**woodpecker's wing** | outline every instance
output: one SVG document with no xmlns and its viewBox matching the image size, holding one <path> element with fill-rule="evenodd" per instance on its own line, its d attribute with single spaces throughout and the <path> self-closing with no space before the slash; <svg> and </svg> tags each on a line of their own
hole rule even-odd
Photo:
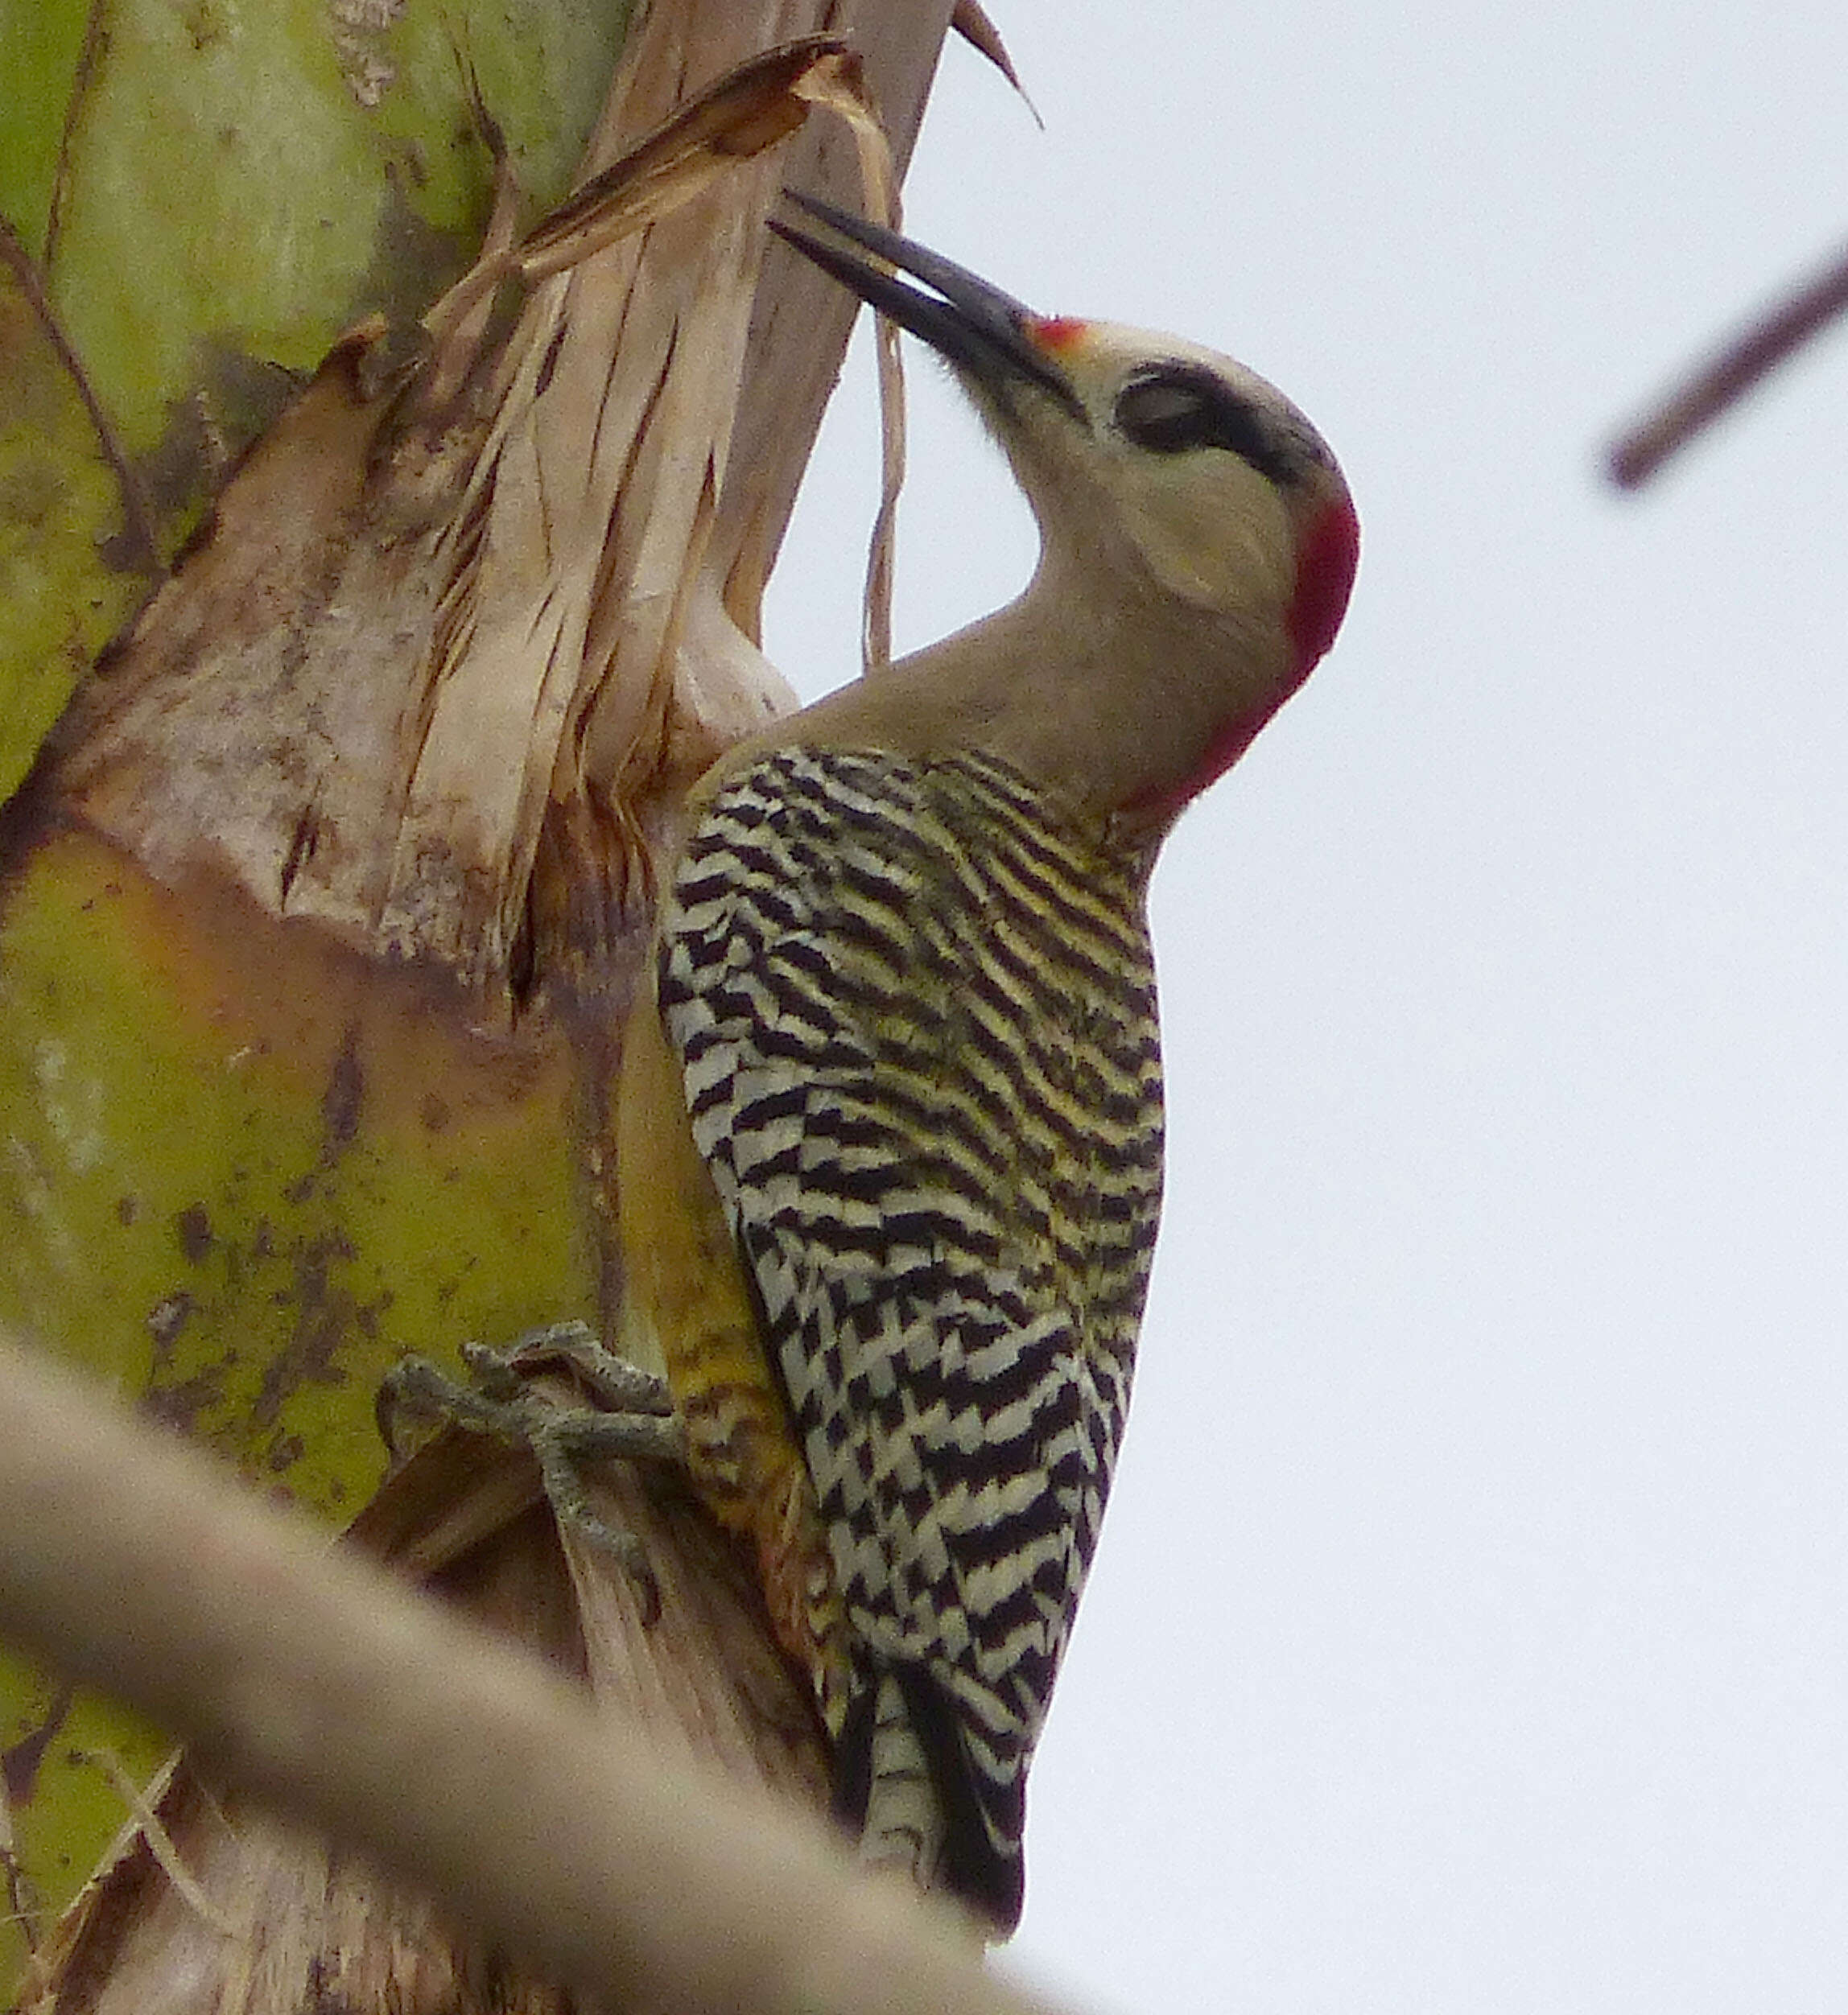
<svg viewBox="0 0 1848 2015">
<path fill-rule="evenodd" d="M 791 747 L 770 752 L 724 782 L 701 814 L 671 891 L 658 976 L 662 1020 L 681 1061 L 692 1130 L 739 1240 L 819 1503 L 853 1637 L 862 1699 L 890 1675 L 900 1682 L 951 1824 L 948 1880 L 1008 1922 L 1018 1913 L 1024 1777 L 1093 1548 L 1123 1421 L 1160 1196 L 1161 1083 L 1153 971 L 1143 911 L 1144 862 L 1110 857 L 1065 826 L 1017 773 L 972 755 L 930 761 L 869 752 Z M 843 1753 L 844 1782 L 864 1781 L 864 1757 Z"/>
</svg>

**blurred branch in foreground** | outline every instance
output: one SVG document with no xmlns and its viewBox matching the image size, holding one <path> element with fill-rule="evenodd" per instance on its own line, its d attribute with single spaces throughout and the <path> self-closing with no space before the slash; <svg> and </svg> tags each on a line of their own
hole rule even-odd
<svg viewBox="0 0 1848 2015">
<path fill-rule="evenodd" d="M 1030 2015 L 1031 2004 L 986 1977 L 967 1935 L 890 1883 L 854 1875 L 822 1832 L 684 1760 L 659 1753 L 623 1716 L 592 1713 L 583 1693 L 327 1543 L 307 1521 L 266 1510 L 195 1449 L 136 1424 L 10 1343 L 0 1340 L 0 1630 L 64 1671 L 125 1696 L 188 1741 L 217 1777 L 259 1794 L 280 1813 L 329 1832 L 442 1901 L 507 1948 L 631 2015 L 672 2009 L 679 2015 Z"/>
<path fill-rule="evenodd" d="M 1663 464 L 1848 307 L 1848 249 L 1838 253 L 1818 273 L 1753 323 L 1687 377 L 1621 436 L 1608 452 L 1607 469 L 1611 480 L 1620 488 L 1634 489 L 1651 479 Z"/>
</svg>

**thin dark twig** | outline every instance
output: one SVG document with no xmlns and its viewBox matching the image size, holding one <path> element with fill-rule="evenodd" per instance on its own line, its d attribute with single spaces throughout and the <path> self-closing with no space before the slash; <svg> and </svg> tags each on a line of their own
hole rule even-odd
<svg viewBox="0 0 1848 2015">
<path fill-rule="evenodd" d="M 105 46 L 105 14 L 106 0 L 92 0 L 86 22 L 85 35 L 67 101 L 47 217 L 43 250 L 43 270 L 48 274 L 54 266 L 63 220 L 65 197 L 68 190 L 78 120 L 99 69 Z"/>
<path fill-rule="evenodd" d="M 153 524 L 139 482 L 77 354 L 67 337 L 45 290 L 41 273 L 8 219 L 0 214 L 0 260 L 12 271 L 27 303 L 54 348 L 88 413 L 103 454 L 116 478 L 123 513 L 122 531 L 114 546 L 122 570 L 155 575 L 162 570 Z"/>
<path fill-rule="evenodd" d="M 1747 329 L 1620 437 L 1609 453 L 1608 473 L 1619 487 L 1634 489 L 1652 476 L 1662 464 L 1758 383 L 1761 378 L 1848 307 L 1848 249 L 1843 250 L 1820 272 Z"/>
</svg>

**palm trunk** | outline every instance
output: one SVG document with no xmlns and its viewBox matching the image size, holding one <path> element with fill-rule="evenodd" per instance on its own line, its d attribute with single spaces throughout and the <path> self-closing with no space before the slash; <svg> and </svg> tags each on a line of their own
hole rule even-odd
<svg viewBox="0 0 1848 2015">
<path fill-rule="evenodd" d="M 762 220 L 783 180 L 855 200 L 853 139 L 803 95 L 831 59 L 819 44 L 768 60 L 536 233 L 522 223 L 621 159 L 716 79 L 806 36 L 851 35 L 901 160 L 910 152 L 949 1 L 655 0 L 618 55 L 620 9 L 453 7 L 316 1 L 268 10 L 0 0 L 9 64 L 43 88 L 11 99 L 0 368 L 24 395 L 27 427 L 0 435 L 0 508 L 12 506 L 0 628 L 0 760 L 27 779 L 6 814 L 0 949 L 0 1097 L 9 1115 L 0 1314 L 222 1450 L 255 1481 L 344 1519 L 379 1485 L 372 1395 L 395 1359 L 571 1316 L 605 1322 L 617 1298 L 606 1109 L 620 1028 L 650 921 L 652 864 L 690 779 L 787 692 L 756 649 L 758 604 L 844 343 L 850 305 L 765 237 Z M 53 1936 L 54 1917 L 125 1811 L 99 1750 L 145 1776 L 162 1745 L 134 1718 L 14 1663 L 0 1666 L 8 1807 L 0 1852 L 42 1969 L 37 2007 L 79 1981 L 88 2007 L 298 2008 L 314 1984 L 346 2006 L 555 2007 L 357 1869 L 204 1795 L 182 1766 L 159 1797 L 177 1852 L 214 1899 L 203 1915 L 141 1833 Z M 813 1715 L 761 1633 L 761 1602 L 729 1549 L 670 1480 L 612 1479 L 683 1601 L 647 1630 L 619 1569 L 559 1543 L 527 1464 L 452 1434 L 424 1452 L 359 1518 L 357 1536 L 736 1768 L 813 1799 L 826 1773 Z M 569 258 L 551 277 L 511 277 L 519 246 Z M 97 646 L 145 595 L 134 622 L 89 673 Z"/>
</svg>

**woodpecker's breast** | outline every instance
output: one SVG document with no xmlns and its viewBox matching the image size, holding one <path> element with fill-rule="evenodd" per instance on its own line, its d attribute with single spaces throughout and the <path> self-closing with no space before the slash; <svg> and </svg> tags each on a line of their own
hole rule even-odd
<svg viewBox="0 0 1848 2015">
<path fill-rule="evenodd" d="M 1153 974 L 1144 911 L 1144 863 L 1111 855 L 1066 826 L 1025 777 L 973 755 L 933 760 L 801 746 L 773 751 L 723 783 L 686 848 L 666 913 L 658 978 L 663 1021 L 681 1061 L 693 1132 L 737 1236 L 817 1493 L 850 1623 L 867 1665 L 917 1669 L 942 1693 L 995 1850 L 1017 1843 L 1019 1787 L 1091 1556 L 1123 1422 L 1160 1200 L 1162 1104 Z"/>
</svg>

